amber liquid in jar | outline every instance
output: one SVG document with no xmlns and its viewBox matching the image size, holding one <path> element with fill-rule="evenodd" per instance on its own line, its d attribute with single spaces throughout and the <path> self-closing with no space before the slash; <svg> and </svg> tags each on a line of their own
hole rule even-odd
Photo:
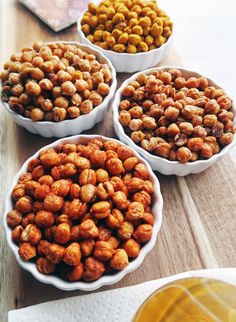
<svg viewBox="0 0 236 322">
<path fill-rule="evenodd" d="M 188 278 L 174 281 L 160 288 L 145 301 L 137 312 L 133 322 L 236 322 L 236 287 L 218 280 L 203 278 Z"/>
</svg>

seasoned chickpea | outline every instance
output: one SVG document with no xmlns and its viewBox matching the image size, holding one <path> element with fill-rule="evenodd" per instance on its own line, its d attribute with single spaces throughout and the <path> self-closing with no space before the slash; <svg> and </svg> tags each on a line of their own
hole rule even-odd
<svg viewBox="0 0 236 322">
<path fill-rule="evenodd" d="M 70 230 L 70 225 L 66 223 L 60 223 L 56 228 L 54 232 L 54 241 L 59 244 L 66 244 L 70 239 L 70 235 L 71 231 Z"/>
<path fill-rule="evenodd" d="M 88 219 L 84 221 L 80 224 L 80 237 L 84 239 L 93 239 L 97 237 L 98 237 L 99 233 L 98 229 L 95 224 L 93 220 L 89 219 Z"/>
<path fill-rule="evenodd" d="M 106 261 L 110 259 L 113 255 L 114 250 L 112 245 L 108 242 L 104 241 L 98 241 L 95 243 L 93 255 L 99 260 L 102 261 Z"/>
<path fill-rule="evenodd" d="M 127 187 L 129 192 L 135 192 L 141 189 L 142 189 L 144 181 L 141 179 L 137 177 L 133 177 L 135 178 L 130 179 L 128 183 L 127 182 Z"/>
<path fill-rule="evenodd" d="M 132 235 L 134 231 L 134 227 L 133 227 L 132 223 L 128 222 L 129 221 L 124 221 L 121 225 L 118 230 L 118 235 L 122 240 L 126 240 L 130 238 L 131 238 Z"/>
<path fill-rule="evenodd" d="M 124 218 L 121 211 L 118 209 L 114 208 L 112 211 L 112 213 L 107 217 L 106 222 L 108 227 L 114 229 L 116 229 L 120 227 L 124 220 Z"/>
<path fill-rule="evenodd" d="M 200 155 L 202 158 L 206 158 L 206 159 L 211 157 L 213 155 L 213 151 L 211 145 L 207 143 L 203 143 L 202 149 L 199 151 Z"/>
<path fill-rule="evenodd" d="M 44 206 L 45 210 L 53 212 L 57 212 L 58 211 L 62 208 L 63 204 L 64 201 L 62 197 L 55 195 L 51 193 L 52 194 L 48 194 L 44 200 Z"/>
<path fill-rule="evenodd" d="M 36 264 L 37 268 L 40 273 L 48 275 L 54 273 L 56 269 L 56 265 L 48 260 L 49 259 L 41 257 L 37 259 Z"/>
<path fill-rule="evenodd" d="M 80 246 L 79 243 L 73 242 L 65 249 L 65 253 L 63 259 L 63 261 L 67 264 L 71 266 L 77 266 L 80 264 L 81 256 Z"/>
<path fill-rule="evenodd" d="M 96 172 L 96 177 L 98 182 L 103 183 L 109 180 L 109 176 L 107 171 L 103 169 L 98 169 Z"/>
<path fill-rule="evenodd" d="M 63 259 L 65 253 L 65 249 L 64 247 L 57 244 L 50 244 L 48 248 L 48 251 L 46 257 L 49 261 L 55 264 L 56 264 L 60 263 Z"/>
<path fill-rule="evenodd" d="M 22 215 L 19 211 L 15 210 L 11 210 L 13 211 L 8 212 L 7 217 L 7 222 L 8 226 L 12 227 L 13 228 L 19 225 L 20 225 L 20 224 L 22 220 Z"/>
<path fill-rule="evenodd" d="M 32 199 L 28 196 L 24 196 L 20 198 L 16 203 L 16 210 L 20 212 L 21 213 L 28 213 L 32 212 L 33 208 L 33 203 Z"/>
<path fill-rule="evenodd" d="M 20 244 L 18 252 L 19 252 L 19 254 L 24 261 L 28 261 L 36 256 L 36 250 L 35 246 L 32 245 L 28 242 L 24 242 Z"/>
<path fill-rule="evenodd" d="M 87 257 L 91 255 L 93 251 L 95 243 L 94 240 L 85 240 L 80 242 L 80 245 L 82 256 Z"/>
<path fill-rule="evenodd" d="M 112 199 L 112 200 L 117 208 L 122 209 L 126 209 L 128 205 L 128 201 L 126 195 L 123 191 L 117 191 L 113 194 Z"/>
<path fill-rule="evenodd" d="M 134 220 L 141 219 L 144 213 L 144 208 L 142 203 L 134 201 L 129 204 L 127 213 L 126 214 L 126 219 L 131 221 Z"/>
<path fill-rule="evenodd" d="M 71 282 L 77 281 L 81 279 L 83 274 L 84 268 L 84 266 L 81 262 L 79 265 L 75 266 L 69 267 L 67 273 L 67 279 Z"/>
<path fill-rule="evenodd" d="M 84 266 L 83 279 L 86 281 L 93 281 L 99 279 L 105 271 L 105 268 L 103 263 L 97 259 L 93 257 L 89 257 L 85 259 Z"/>
<path fill-rule="evenodd" d="M 113 256 L 109 263 L 109 264 L 113 269 L 118 270 L 122 270 L 129 264 L 128 257 L 128 256 L 125 250 L 123 249 L 116 249 L 114 252 Z"/>
<path fill-rule="evenodd" d="M 225 146 L 229 144 L 233 141 L 233 137 L 234 137 L 232 133 L 224 133 L 220 138 L 220 140 L 219 141 L 222 146 Z"/>
<path fill-rule="evenodd" d="M 147 224 L 143 224 L 139 226 L 138 226 L 136 230 L 134 232 L 133 236 L 136 241 L 140 243 L 145 243 L 151 239 L 152 233 L 152 226 Z"/>
<path fill-rule="evenodd" d="M 118 175 L 124 173 L 124 168 L 121 160 L 117 158 L 113 158 L 109 159 L 106 163 L 106 166 L 109 173 L 113 175 Z"/>
<path fill-rule="evenodd" d="M 201 150 L 203 146 L 203 139 L 201 138 L 190 138 L 187 143 L 187 145 L 190 150 L 195 152 Z"/>
<path fill-rule="evenodd" d="M 177 151 L 177 158 L 181 163 L 185 163 L 189 161 L 191 159 L 192 155 L 192 154 L 189 148 L 184 147 L 180 147 Z"/>
<path fill-rule="evenodd" d="M 18 201 L 21 197 L 24 197 L 25 193 L 25 185 L 23 184 L 17 184 L 14 188 L 12 192 L 12 199 L 13 197 L 14 201 Z"/>
<path fill-rule="evenodd" d="M 51 227 L 54 223 L 54 217 L 52 212 L 44 210 L 38 211 L 35 217 L 35 221 L 38 227 L 39 226 L 41 228 L 47 228 Z"/>
<path fill-rule="evenodd" d="M 128 257 L 132 258 L 136 258 L 139 255 L 141 247 L 139 243 L 133 239 L 132 238 L 128 240 L 123 244 L 123 247 L 128 256 Z"/>
<path fill-rule="evenodd" d="M 80 199 L 73 199 L 69 205 L 68 208 L 68 213 L 69 217 L 73 220 L 77 220 L 81 218 L 87 211 L 87 207 L 86 203 L 82 203 Z"/>
</svg>

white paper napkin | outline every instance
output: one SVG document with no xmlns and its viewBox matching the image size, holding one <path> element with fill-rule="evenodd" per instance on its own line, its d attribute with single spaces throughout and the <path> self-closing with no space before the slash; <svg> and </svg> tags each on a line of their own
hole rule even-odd
<svg viewBox="0 0 236 322">
<path fill-rule="evenodd" d="M 36 305 L 21 309 L 9 311 L 9 322 L 26 322 L 30 321 L 39 322 L 131 322 L 135 313 L 146 297 L 162 285 L 178 278 L 195 276 L 216 278 L 236 285 L 236 268 L 227 268 L 225 269 L 214 269 L 194 271 L 187 272 L 161 279 L 147 282 L 133 286 L 87 295 L 68 298 Z"/>
</svg>

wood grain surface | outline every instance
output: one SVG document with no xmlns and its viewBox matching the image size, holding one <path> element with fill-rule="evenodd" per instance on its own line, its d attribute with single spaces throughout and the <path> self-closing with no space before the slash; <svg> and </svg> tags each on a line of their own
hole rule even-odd
<svg viewBox="0 0 236 322">
<path fill-rule="evenodd" d="M 236 185 L 236 150 L 232 150 L 229 155 L 201 174 L 190 175 L 184 178 L 173 176 L 164 176 L 157 173 L 159 179 L 164 200 L 163 225 L 154 249 L 146 258 L 140 268 L 127 276 L 117 284 L 108 287 L 104 287 L 100 290 L 122 287 L 190 270 L 219 267 L 231 267 L 236 266 L 235 250 L 236 246 L 236 201 L 235 197 Z M 37 281 L 28 273 L 22 270 L 18 265 L 6 242 L 4 229 L 1 220 L 0 225 L 0 321 L 7 322 L 7 312 L 11 309 L 23 307 L 42 302 L 82 294 L 82 292 L 63 292 L 51 286 L 45 285 Z M 75 25 L 59 33 L 55 33 L 24 7 L 13 0 L 0 0 L 0 66 L 14 53 L 38 40 L 74 40 L 78 39 Z M 29 133 L 25 130 L 17 126 L 1 107 L 0 114 L 0 176 L 1 190 L 0 195 L 1 201 L 0 205 L 1 213 L 3 213 L 5 193 L 14 175 L 26 159 L 41 147 L 55 140 L 55 138 L 47 139 Z M 110 107 L 105 119 L 87 133 L 97 133 L 112 137 L 116 137 L 112 124 L 112 112 Z M 182 66 L 182 62 L 173 47 L 161 64 L 163 65 Z M 118 75 L 119 85 L 130 75 L 127 74 Z"/>
</svg>

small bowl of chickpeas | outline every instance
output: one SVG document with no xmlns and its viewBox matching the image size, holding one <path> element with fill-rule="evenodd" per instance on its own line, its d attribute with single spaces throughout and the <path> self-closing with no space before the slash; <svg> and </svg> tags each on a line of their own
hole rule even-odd
<svg viewBox="0 0 236 322">
<path fill-rule="evenodd" d="M 81 15 L 77 23 L 79 36 L 82 43 L 88 44 L 100 51 L 111 60 L 117 72 L 126 72 L 130 73 L 147 69 L 158 64 L 165 55 L 172 41 L 173 27 L 173 23 L 165 12 L 158 7 L 156 1 L 136 0 L 122 0 L 118 1 L 114 0 L 102 0 L 99 4 L 89 3 L 87 10 Z"/>
<path fill-rule="evenodd" d="M 123 83 L 117 92 L 113 104 L 113 121 L 116 133 L 121 141 L 137 150 L 150 164 L 152 168 L 166 175 L 174 174 L 181 176 L 202 172 L 221 158 L 233 147 L 236 141 L 236 129 L 235 106 L 232 100 L 222 88 L 209 79 L 195 72 L 176 67 L 159 67 L 135 74 Z"/>
<path fill-rule="evenodd" d="M 4 70 L 0 73 L 1 87 L 1 95 L 3 106 L 16 123 L 25 128 L 30 132 L 35 134 L 39 134 L 45 137 L 63 137 L 78 134 L 83 131 L 91 128 L 98 122 L 102 120 L 107 109 L 115 93 L 117 83 L 115 70 L 110 61 L 100 52 L 86 45 L 75 42 L 71 42 L 57 41 L 59 42 L 41 43 L 34 43 L 31 48 L 23 48 L 21 52 L 10 57 L 9 61 L 4 64 Z"/>
<path fill-rule="evenodd" d="M 150 166 L 136 151 L 117 140 L 95 135 L 80 135 L 61 139 L 41 149 L 28 159 L 14 178 L 6 198 L 4 219 L 7 241 L 20 266 L 31 273 L 35 278 L 44 283 L 53 285 L 64 290 L 78 290 L 90 291 L 105 285 L 116 283 L 126 275 L 139 267 L 147 255 L 155 245 L 157 235 L 161 227 L 163 202 L 158 179 L 152 171 Z"/>
</svg>

